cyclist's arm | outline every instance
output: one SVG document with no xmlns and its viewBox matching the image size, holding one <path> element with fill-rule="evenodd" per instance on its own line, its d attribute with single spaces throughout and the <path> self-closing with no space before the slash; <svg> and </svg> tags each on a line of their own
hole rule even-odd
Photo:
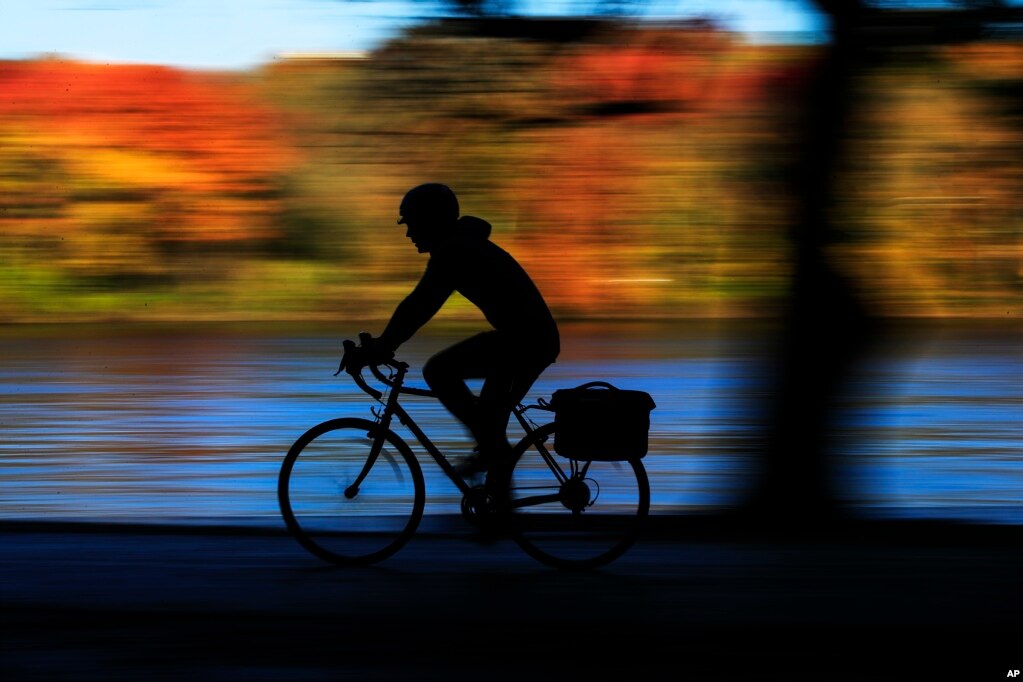
<svg viewBox="0 0 1023 682">
<path fill-rule="evenodd" d="M 421 280 L 415 288 L 397 307 L 383 333 L 378 338 L 378 342 L 388 351 L 393 352 L 436 314 L 455 289 L 440 273 L 432 260 Z"/>
</svg>

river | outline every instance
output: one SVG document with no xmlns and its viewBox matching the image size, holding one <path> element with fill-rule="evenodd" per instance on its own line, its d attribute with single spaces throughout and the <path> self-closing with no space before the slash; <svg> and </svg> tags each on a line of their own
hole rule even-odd
<svg viewBox="0 0 1023 682">
<path fill-rule="evenodd" d="M 0 330 L 0 434 L 0 518 L 187 523 L 279 524 L 275 488 L 279 463 L 293 440 L 311 425 L 336 416 L 369 416 L 370 401 L 345 375 L 335 378 L 340 338 L 359 329 L 296 324 L 287 327 L 134 325 L 8 326 Z M 998 523 L 1023 523 L 1023 339 L 1018 326 L 981 331 L 961 324 L 953 327 L 913 327 L 899 331 L 863 366 L 838 423 L 841 447 L 834 460 L 844 502 L 856 515 L 949 518 Z M 755 472 L 744 444 L 752 425 L 752 407 L 764 393 L 762 377 L 767 336 L 754 325 L 564 324 L 563 355 L 535 385 L 528 398 L 549 397 L 553 390 L 595 379 L 650 392 L 658 404 L 652 415 L 648 466 L 654 514 L 715 510 L 738 500 Z M 407 408 L 442 448 L 460 457 L 472 445 L 442 408 L 427 398 L 409 398 Z M 469 329 L 427 330 L 400 350 L 417 383 L 424 360 Z M 428 514 L 451 512 L 459 500 L 452 485 L 427 460 Z"/>
</svg>

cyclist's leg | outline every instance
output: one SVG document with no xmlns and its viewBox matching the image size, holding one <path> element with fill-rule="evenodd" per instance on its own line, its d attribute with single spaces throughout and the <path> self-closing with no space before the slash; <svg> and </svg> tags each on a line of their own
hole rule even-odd
<svg viewBox="0 0 1023 682">
<path fill-rule="evenodd" d="M 469 429 L 479 443 L 481 436 L 487 436 L 486 428 L 480 434 L 480 399 L 467 387 L 466 378 L 486 378 L 492 371 L 499 344 L 495 332 L 485 332 L 462 341 L 438 353 L 429 359 L 422 369 L 424 379 L 444 406 Z"/>
<path fill-rule="evenodd" d="M 486 484 L 493 495 L 503 495 L 507 486 L 511 453 L 511 447 L 507 438 L 507 428 L 512 410 L 523 398 L 551 361 L 520 357 L 517 361 L 509 360 L 498 364 L 499 368 L 485 380 L 479 402 L 481 421 L 489 447 L 491 465 Z"/>
<path fill-rule="evenodd" d="M 496 330 L 478 334 L 436 354 L 423 367 L 424 379 L 447 409 L 466 426 L 477 441 L 484 469 L 492 462 L 506 460 L 511 448 L 505 435 L 512 408 L 521 401 L 537 378 L 553 361 L 557 354 L 556 350 L 542 355 L 529 352 L 526 342 L 516 342 Z M 479 396 L 474 395 L 464 381 L 470 378 L 484 378 L 484 383 Z"/>
</svg>

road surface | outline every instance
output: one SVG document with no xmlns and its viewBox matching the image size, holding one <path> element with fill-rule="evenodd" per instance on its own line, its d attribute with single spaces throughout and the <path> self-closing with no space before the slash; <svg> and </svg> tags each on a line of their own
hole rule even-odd
<svg viewBox="0 0 1023 682">
<path fill-rule="evenodd" d="M 325 566 L 282 533 L 252 529 L 2 523 L 2 679 L 189 680 L 483 680 L 698 679 L 749 680 L 1006 679 L 1007 671 L 1023 668 L 1021 528 L 887 527 L 793 536 L 718 532 L 697 526 L 661 527 L 611 567 L 591 573 L 564 573 L 538 565 L 509 540 L 481 547 L 465 531 L 419 535 L 394 558 L 374 568 L 344 569 Z"/>
</svg>

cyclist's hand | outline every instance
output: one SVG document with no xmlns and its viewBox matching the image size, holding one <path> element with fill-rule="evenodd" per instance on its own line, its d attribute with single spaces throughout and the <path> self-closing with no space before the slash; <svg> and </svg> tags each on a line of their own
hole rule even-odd
<svg viewBox="0 0 1023 682">
<path fill-rule="evenodd" d="M 358 375 L 366 365 L 374 366 L 386 363 L 393 358 L 393 351 L 385 347 L 376 339 L 363 332 L 360 336 L 361 346 L 356 346 L 352 340 L 343 341 L 344 353 L 339 372 L 343 369 L 353 376 Z"/>
<path fill-rule="evenodd" d="M 367 334 L 360 334 L 361 346 L 359 350 L 362 352 L 364 365 L 370 365 L 375 366 L 384 364 L 394 358 L 394 351 L 381 343 L 379 339 L 374 338 Z"/>
</svg>

